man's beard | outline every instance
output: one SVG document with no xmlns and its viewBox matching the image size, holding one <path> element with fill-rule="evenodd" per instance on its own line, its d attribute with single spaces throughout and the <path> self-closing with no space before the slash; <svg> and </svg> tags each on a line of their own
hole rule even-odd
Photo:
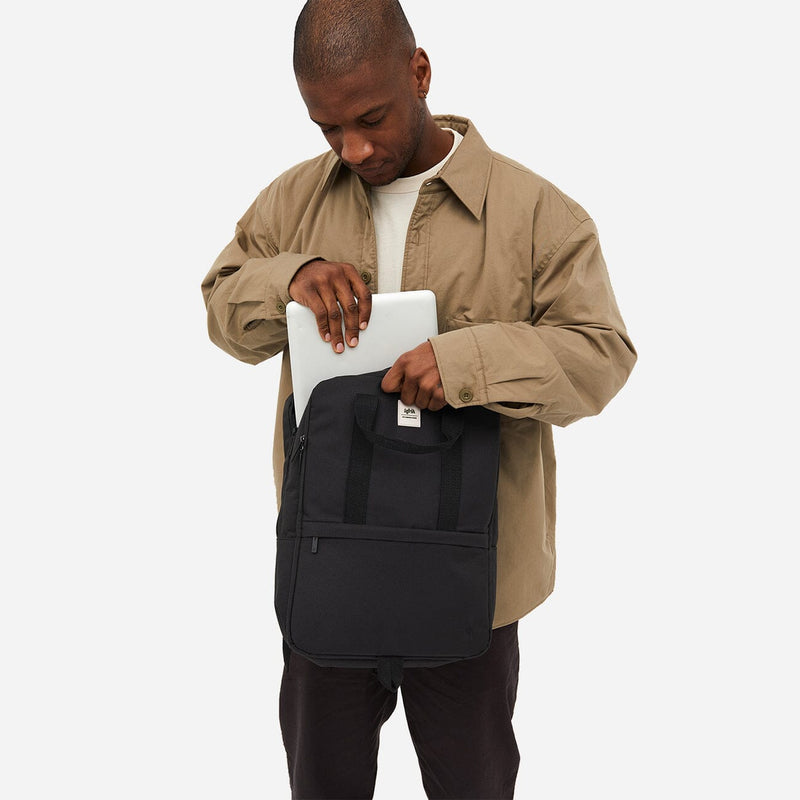
<svg viewBox="0 0 800 800">
<path fill-rule="evenodd" d="M 384 186 L 393 182 L 404 174 L 410 162 L 415 156 L 420 145 L 424 129 L 426 111 L 423 103 L 415 103 L 416 124 L 407 142 L 404 143 L 399 160 L 400 165 L 395 174 L 390 178 L 370 185 L 377 186 Z"/>
</svg>

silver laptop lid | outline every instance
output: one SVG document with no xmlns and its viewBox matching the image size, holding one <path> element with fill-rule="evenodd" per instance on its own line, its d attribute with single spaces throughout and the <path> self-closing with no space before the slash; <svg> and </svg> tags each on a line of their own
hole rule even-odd
<svg viewBox="0 0 800 800">
<path fill-rule="evenodd" d="M 366 373 L 390 367 L 400 355 L 412 349 L 438 333 L 435 294 L 429 290 L 376 294 L 372 295 L 372 312 L 367 329 L 359 333 L 359 344 L 354 349 L 346 345 L 343 353 L 338 354 L 320 337 L 313 311 L 295 302 L 290 302 L 286 308 L 290 362 L 292 373 L 296 419 L 299 424 L 312 390 L 319 382 L 336 376 Z"/>
</svg>

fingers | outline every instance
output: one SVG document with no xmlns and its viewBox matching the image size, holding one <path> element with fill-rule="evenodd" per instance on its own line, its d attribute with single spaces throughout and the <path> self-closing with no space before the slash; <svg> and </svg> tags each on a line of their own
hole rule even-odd
<svg viewBox="0 0 800 800">
<path fill-rule="evenodd" d="M 400 390 L 400 398 L 405 405 L 415 405 L 421 409 L 427 409 L 433 411 L 439 411 L 447 404 L 444 395 L 441 385 L 435 386 L 423 385 L 407 378 L 403 383 Z"/>
<path fill-rule="evenodd" d="M 442 390 L 441 385 L 432 388 L 409 381 L 405 381 L 400 392 L 400 398 L 404 404 L 408 405 L 412 404 L 421 409 L 427 409 L 433 411 L 439 411 L 447 404 Z"/>
<path fill-rule="evenodd" d="M 435 389 L 427 407 L 430 411 L 438 411 L 444 408 L 447 404 L 441 384 Z"/>
<path fill-rule="evenodd" d="M 353 293 L 355 288 L 349 283 L 345 285 L 337 287 L 337 294 L 344 316 L 345 340 L 350 347 L 357 347 L 360 330 L 359 305 Z M 359 277 L 358 279 L 363 285 L 363 281 Z"/>
<path fill-rule="evenodd" d="M 360 331 L 366 328 L 371 312 L 371 293 L 353 264 L 317 260 L 304 265 L 295 275 L 289 287 L 289 294 L 293 299 L 310 308 L 314 313 L 320 335 L 338 353 L 344 352 L 345 344 L 350 347 L 357 347 Z"/>
<path fill-rule="evenodd" d="M 365 330 L 370 319 L 372 307 L 372 300 L 371 293 L 367 286 L 359 274 L 357 279 L 352 286 L 353 290 L 358 302 L 358 325 L 360 330 Z"/>
<path fill-rule="evenodd" d="M 403 403 L 434 411 L 441 410 L 446 404 L 439 371 L 432 348 L 428 341 L 413 350 L 400 356 L 384 377 L 380 387 L 388 393 L 399 392 Z"/>
<path fill-rule="evenodd" d="M 327 286 L 323 285 L 318 287 L 318 299 L 311 308 L 315 314 L 318 329 L 323 339 L 331 344 L 335 352 L 340 353 L 344 351 L 342 328 L 341 322 L 342 316 L 335 292 Z"/>
<path fill-rule="evenodd" d="M 384 392 L 391 393 L 399 392 L 403 383 L 403 369 L 398 360 L 389 370 L 384 377 L 381 383 L 381 388 Z"/>
<path fill-rule="evenodd" d="M 403 383 L 400 393 L 400 398 L 406 405 L 413 404 L 420 408 L 427 408 L 430 397 L 430 392 L 428 388 L 422 385 L 409 376 Z"/>
</svg>

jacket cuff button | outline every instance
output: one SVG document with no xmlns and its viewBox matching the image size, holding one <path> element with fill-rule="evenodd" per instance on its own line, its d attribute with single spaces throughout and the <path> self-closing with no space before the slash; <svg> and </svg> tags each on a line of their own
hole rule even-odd
<svg viewBox="0 0 800 800">
<path fill-rule="evenodd" d="M 278 312 L 282 314 L 286 312 L 286 308 L 285 304 L 281 301 L 279 301 L 276 306 Z"/>
<path fill-rule="evenodd" d="M 369 284 L 372 278 L 371 274 L 369 272 L 365 271 L 361 273 L 361 277 L 365 284 Z"/>
<path fill-rule="evenodd" d="M 469 389 L 465 388 L 459 392 L 459 398 L 462 402 L 467 403 L 471 402 L 473 399 L 473 393 Z"/>
</svg>

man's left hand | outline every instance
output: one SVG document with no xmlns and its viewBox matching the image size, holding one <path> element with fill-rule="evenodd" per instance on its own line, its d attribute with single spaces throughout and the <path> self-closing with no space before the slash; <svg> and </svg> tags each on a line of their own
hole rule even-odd
<svg viewBox="0 0 800 800">
<path fill-rule="evenodd" d="M 439 371 L 432 346 L 428 340 L 414 349 L 401 355 L 383 378 L 381 385 L 382 390 L 388 393 L 399 392 L 402 402 L 407 405 L 415 405 L 421 409 L 436 411 L 441 410 L 446 404 Z"/>
</svg>

